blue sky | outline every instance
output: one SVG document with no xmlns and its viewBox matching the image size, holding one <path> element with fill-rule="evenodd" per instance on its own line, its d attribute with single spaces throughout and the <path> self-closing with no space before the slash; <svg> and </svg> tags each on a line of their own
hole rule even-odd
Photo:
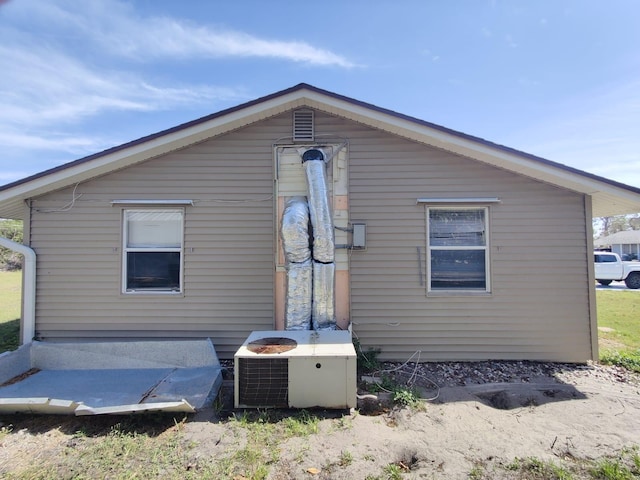
<svg viewBox="0 0 640 480">
<path fill-rule="evenodd" d="M 443 1 L 326 0 L 313 2 L 271 0 L 201 1 L 149 0 L 0 0 L 0 185 L 49 168 L 303 82 L 632 185 L 640 188 L 640 4 L 637 0 L 547 0 L 525 1 L 475 0 Z"/>
</svg>

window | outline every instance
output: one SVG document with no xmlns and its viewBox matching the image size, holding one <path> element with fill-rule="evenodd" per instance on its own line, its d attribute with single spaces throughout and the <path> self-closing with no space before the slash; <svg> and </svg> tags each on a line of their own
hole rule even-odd
<svg viewBox="0 0 640 480">
<path fill-rule="evenodd" d="M 489 291 L 487 220 L 488 208 L 457 208 L 429 207 L 427 211 L 427 247 L 429 264 L 428 269 L 428 291 Z"/>
<path fill-rule="evenodd" d="M 133 209 L 124 211 L 123 246 L 123 293 L 141 292 L 182 293 L 183 218 L 185 212 L 181 209 Z"/>
<path fill-rule="evenodd" d="M 611 254 L 594 254 L 594 262 L 597 263 L 616 263 L 617 259 L 615 255 Z"/>
</svg>

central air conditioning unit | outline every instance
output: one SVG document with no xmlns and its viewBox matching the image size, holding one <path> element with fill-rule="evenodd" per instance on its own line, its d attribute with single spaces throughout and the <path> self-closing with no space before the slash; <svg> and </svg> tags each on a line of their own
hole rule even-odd
<svg viewBox="0 0 640 480">
<path fill-rule="evenodd" d="M 234 356 L 234 403 L 236 408 L 262 408 L 266 407 L 305 408 L 317 407 L 341 409 L 356 407 L 356 354 L 349 331 L 315 331 L 305 330 L 303 331 L 253 331 Z"/>
</svg>

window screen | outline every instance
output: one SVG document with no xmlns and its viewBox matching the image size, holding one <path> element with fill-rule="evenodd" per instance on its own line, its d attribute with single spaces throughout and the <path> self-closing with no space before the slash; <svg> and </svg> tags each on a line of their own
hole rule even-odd
<svg viewBox="0 0 640 480">
<path fill-rule="evenodd" d="M 488 290 L 488 252 L 486 208 L 451 209 L 445 208 L 428 208 L 428 228 L 429 290 L 433 291 L 442 290 Z"/>
</svg>

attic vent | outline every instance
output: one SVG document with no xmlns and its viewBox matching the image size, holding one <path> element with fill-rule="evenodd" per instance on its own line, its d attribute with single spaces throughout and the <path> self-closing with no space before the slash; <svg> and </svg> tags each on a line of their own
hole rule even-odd
<svg viewBox="0 0 640 480">
<path fill-rule="evenodd" d="M 293 137 L 294 141 L 314 141 L 314 112 L 311 110 L 297 110 L 293 112 Z"/>
</svg>

